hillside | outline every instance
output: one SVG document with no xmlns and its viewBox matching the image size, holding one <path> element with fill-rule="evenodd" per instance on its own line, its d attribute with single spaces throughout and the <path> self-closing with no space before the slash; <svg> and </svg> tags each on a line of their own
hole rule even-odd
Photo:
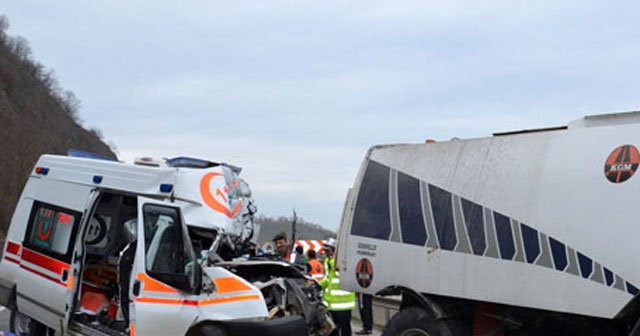
<svg viewBox="0 0 640 336">
<path fill-rule="evenodd" d="M 258 243 L 262 244 L 266 242 L 271 241 L 276 234 L 283 231 L 286 232 L 289 238 L 291 237 L 291 229 L 292 217 L 283 217 L 275 218 L 267 217 L 263 215 L 259 215 L 256 219 L 256 223 L 260 224 L 260 232 L 258 238 Z M 297 223 L 297 227 L 296 240 L 304 239 L 317 240 L 327 239 L 332 237 L 336 238 L 336 233 L 325 228 L 317 224 L 306 222 L 303 218 L 298 218 Z"/>
<path fill-rule="evenodd" d="M 79 102 L 71 92 L 63 90 L 57 83 L 54 73 L 34 60 L 27 41 L 20 37 L 7 36 L 8 22 L 7 18 L 0 15 L 0 190 L 3 200 L 0 204 L 0 234 L 5 231 L 25 181 L 39 156 L 44 153 L 59 154 L 66 154 L 68 149 L 78 149 L 97 153 L 115 158 L 115 154 L 111 150 L 100 138 L 99 131 L 85 129 L 79 124 L 78 117 Z"/>
</svg>

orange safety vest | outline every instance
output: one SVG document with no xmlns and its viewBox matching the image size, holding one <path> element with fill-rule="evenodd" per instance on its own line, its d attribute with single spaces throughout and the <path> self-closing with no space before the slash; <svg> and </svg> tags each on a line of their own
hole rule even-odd
<svg viewBox="0 0 640 336">
<path fill-rule="evenodd" d="M 324 278 L 324 267 L 321 262 L 320 262 L 316 259 L 310 259 L 308 263 L 310 265 L 310 269 L 309 273 L 312 277 L 314 279 L 317 281 L 322 281 Z"/>
</svg>

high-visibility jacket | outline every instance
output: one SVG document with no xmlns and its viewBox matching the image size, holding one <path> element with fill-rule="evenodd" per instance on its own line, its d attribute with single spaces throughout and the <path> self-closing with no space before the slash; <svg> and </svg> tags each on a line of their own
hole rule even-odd
<svg viewBox="0 0 640 336">
<path fill-rule="evenodd" d="M 324 272 L 324 267 L 321 262 L 316 259 L 310 259 L 308 263 L 308 264 L 310 268 L 309 273 L 313 279 L 314 279 L 319 282 L 323 280 L 325 271 Z"/>
<path fill-rule="evenodd" d="M 335 259 L 331 258 L 326 258 L 324 263 L 325 273 L 326 274 L 325 278 L 321 283 L 323 290 L 323 302 L 329 311 L 353 310 L 356 306 L 356 301 L 355 293 L 346 291 L 340 288 L 339 273 L 335 268 Z"/>
</svg>

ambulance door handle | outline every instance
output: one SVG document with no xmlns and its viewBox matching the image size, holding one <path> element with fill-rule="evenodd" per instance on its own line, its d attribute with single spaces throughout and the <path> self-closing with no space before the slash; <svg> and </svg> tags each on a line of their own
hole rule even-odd
<svg viewBox="0 0 640 336">
<path fill-rule="evenodd" d="M 62 281 L 65 282 L 67 281 L 68 277 L 68 270 L 64 269 L 62 272 Z"/>
<path fill-rule="evenodd" d="M 139 280 L 135 280 L 132 291 L 133 295 L 137 297 L 140 293 L 141 282 Z"/>
</svg>

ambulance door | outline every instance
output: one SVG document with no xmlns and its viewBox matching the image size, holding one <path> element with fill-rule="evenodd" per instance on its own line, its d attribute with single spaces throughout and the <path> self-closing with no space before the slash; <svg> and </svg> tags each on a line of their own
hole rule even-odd
<svg viewBox="0 0 640 336">
<path fill-rule="evenodd" d="M 130 320 L 134 335 L 185 335 L 191 325 L 198 316 L 197 297 L 202 277 L 201 269 L 197 263 L 183 218 L 179 207 L 171 203 L 138 197 L 138 213 L 137 250 L 131 278 L 131 287 L 132 306 Z"/>
<path fill-rule="evenodd" d="M 73 210 L 34 200 L 21 252 L 20 261 L 21 271 L 18 276 L 17 287 L 17 305 L 21 312 L 43 323 L 61 333 L 66 320 L 65 317 L 70 307 L 67 300 L 73 286 L 72 266 L 73 252 L 77 234 L 81 221 L 82 213 Z"/>
<path fill-rule="evenodd" d="M 86 232 L 91 226 L 90 224 L 92 220 L 94 212 L 98 204 L 97 200 L 99 199 L 100 193 L 98 189 L 95 189 L 90 192 L 85 208 L 85 215 L 82 220 L 82 224 L 78 229 L 78 235 L 80 238 L 75 240 L 75 245 L 73 249 L 72 263 L 68 278 L 67 284 L 68 290 L 66 306 L 66 315 L 61 327 L 64 330 L 68 330 L 68 325 L 71 318 L 74 313 L 73 309 L 75 308 L 80 286 L 82 279 L 80 273 L 84 265 L 85 255 L 84 249 Z"/>
</svg>

